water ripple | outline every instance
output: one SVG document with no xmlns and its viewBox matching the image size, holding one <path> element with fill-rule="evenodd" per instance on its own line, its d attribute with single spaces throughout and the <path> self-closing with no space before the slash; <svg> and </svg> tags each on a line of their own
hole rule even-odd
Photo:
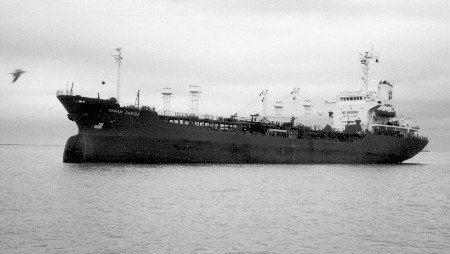
<svg viewBox="0 0 450 254">
<path fill-rule="evenodd" d="M 450 190 L 449 185 L 450 163 L 448 154 L 421 153 L 413 162 L 401 165 L 149 165 L 121 164 L 65 164 L 61 163 L 62 147 L 9 147 L 1 146 L 0 157 L 9 159 L 0 165 L 0 212 L 2 217 L 0 244 L 4 252 L 27 253 L 41 252 L 58 253 L 352 253 L 446 253 L 450 248 Z"/>
</svg>

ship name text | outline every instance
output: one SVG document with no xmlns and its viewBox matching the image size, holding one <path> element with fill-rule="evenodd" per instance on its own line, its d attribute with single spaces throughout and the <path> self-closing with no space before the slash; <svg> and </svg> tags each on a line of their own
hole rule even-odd
<svg viewBox="0 0 450 254">
<path fill-rule="evenodd" d="M 123 114 L 133 116 L 140 116 L 140 113 L 138 112 L 126 111 L 118 109 L 109 109 L 109 112 L 119 114 Z"/>
</svg>

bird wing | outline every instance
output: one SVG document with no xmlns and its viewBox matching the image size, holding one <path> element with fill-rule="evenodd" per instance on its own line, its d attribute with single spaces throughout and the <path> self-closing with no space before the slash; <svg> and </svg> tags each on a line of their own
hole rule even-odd
<svg viewBox="0 0 450 254">
<path fill-rule="evenodd" d="M 19 75 L 14 74 L 14 80 L 13 78 L 12 82 L 13 84 L 16 80 L 17 82 L 17 80 L 19 77 Z"/>
<path fill-rule="evenodd" d="M 27 71 L 23 71 L 22 69 L 16 69 L 14 73 L 9 73 L 12 74 L 14 78 L 13 77 L 12 83 L 16 82 L 21 75 Z"/>
</svg>

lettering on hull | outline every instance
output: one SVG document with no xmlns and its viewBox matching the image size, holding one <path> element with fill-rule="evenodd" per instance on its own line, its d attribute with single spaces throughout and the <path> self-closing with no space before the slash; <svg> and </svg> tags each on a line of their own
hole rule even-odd
<svg viewBox="0 0 450 254">
<path fill-rule="evenodd" d="M 138 112 L 126 111 L 118 109 L 109 109 L 108 111 L 112 113 L 121 114 L 123 114 L 137 117 L 141 115 L 142 114 Z"/>
</svg>

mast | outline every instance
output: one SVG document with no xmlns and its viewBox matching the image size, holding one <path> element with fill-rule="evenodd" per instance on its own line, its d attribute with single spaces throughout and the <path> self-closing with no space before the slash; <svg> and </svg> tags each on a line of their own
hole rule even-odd
<svg viewBox="0 0 450 254">
<path fill-rule="evenodd" d="M 197 85 L 191 85 L 189 86 L 190 92 L 190 97 L 189 114 L 191 115 L 198 116 L 198 110 L 199 98 L 200 92 L 201 94 L 200 87 Z"/>
<path fill-rule="evenodd" d="M 290 93 L 294 95 L 293 99 L 294 109 L 293 116 L 297 118 L 297 120 L 300 113 L 298 112 L 300 112 L 299 107 L 299 88 L 296 88 Z"/>
<path fill-rule="evenodd" d="M 275 115 L 277 116 L 281 116 L 283 107 L 283 102 L 281 101 L 277 101 L 274 107 L 275 109 Z"/>
<path fill-rule="evenodd" d="M 312 105 L 310 100 L 305 100 L 305 104 L 304 102 L 303 106 L 305 110 L 305 115 L 310 115 L 312 110 L 312 106 L 314 105 Z"/>
<path fill-rule="evenodd" d="M 369 73 L 369 66 L 370 60 L 375 59 L 375 62 L 378 63 L 379 59 L 379 53 L 374 53 L 372 48 L 371 52 L 367 51 L 363 54 L 360 53 L 360 62 L 362 65 L 363 72 L 361 78 L 363 83 L 364 89 L 364 94 L 367 95 L 368 93 Z"/>
<path fill-rule="evenodd" d="M 135 102 L 135 105 L 137 105 L 138 110 L 140 106 L 140 90 L 138 90 L 137 95 Z"/>
<path fill-rule="evenodd" d="M 116 48 L 117 53 L 118 51 L 117 55 L 112 55 L 115 59 L 118 64 L 117 84 L 116 91 L 116 99 L 119 104 L 120 94 L 120 85 L 121 67 L 121 61 L 123 58 L 121 56 L 121 48 Z"/>
<path fill-rule="evenodd" d="M 263 111 L 262 112 L 263 116 L 267 116 L 267 98 L 268 90 L 262 90 L 262 91 L 259 96 L 262 96 Z"/>
<path fill-rule="evenodd" d="M 163 93 L 162 91 L 163 97 L 163 115 L 169 115 L 170 113 L 170 98 L 171 98 L 173 93 L 171 92 L 171 88 L 167 87 L 163 88 Z"/>
</svg>

